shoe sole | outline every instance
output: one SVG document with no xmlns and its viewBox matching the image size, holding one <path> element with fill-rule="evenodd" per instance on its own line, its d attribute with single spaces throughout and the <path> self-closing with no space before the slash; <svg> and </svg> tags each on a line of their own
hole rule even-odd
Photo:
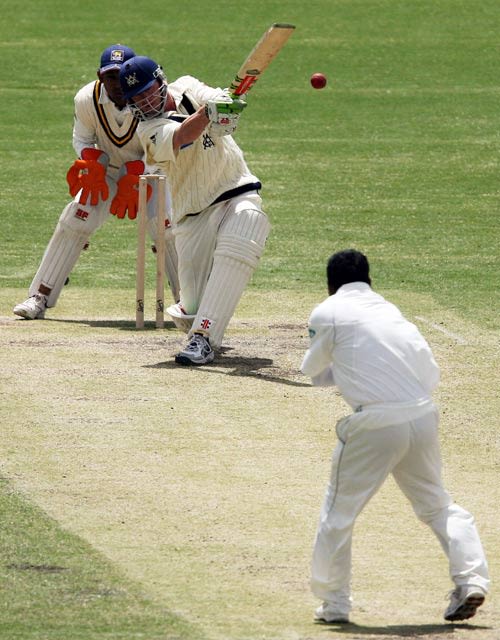
<svg viewBox="0 0 500 640">
<path fill-rule="evenodd" d="M 33 317 L 27 312 L 23 310 L 17 310 L 19 311 L 14 311 L 14 314 L 25 319 L 29 320 L 44 319 L 44 313 L 39 314 Z"/>
<path fill-rule="evenodd" d="M 344 617 L 341 617 L 329 620 L 322 618 L 315 617 L 314 619 L 315 623 L 322 624 L 349 624 L 349 619 Z"/>
<path fill-rule="evenodd" d="M 201 362 L 197 362 L 190 359 L 189 357 L 180 355 L 176 355 L 175 358 L 175 362 L 182 365 L 187 366 L 199 366 L 211 363 L 213 361 L 213 357 L 209 359 L 207 359 Z"/>
<path fill-rule="evenodd" d="M 466 598 L 465 602 L 461 605 L 453 612 L 444 617 L 446 621 L 458 621 L 472 618 L 476 613 L 477 609 L 485 602 L 485 595 L 475 594 Z"/>
</svg>

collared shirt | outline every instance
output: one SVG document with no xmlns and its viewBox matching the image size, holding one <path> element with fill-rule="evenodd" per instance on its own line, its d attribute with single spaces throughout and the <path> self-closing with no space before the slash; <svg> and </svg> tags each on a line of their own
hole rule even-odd
<svg viewBox="0 0 500 640">
<path fill-rule="evenodd" d="M 103 83 L 98 80 L 87 84 L 78 91 L 74 99 L 73 147 L 77 155 L 81 157 L 82 148 L 95 147 L 107 153 L 109 157 L 108 173 L 116 177 L 121 166 L 126 162 L 143 158 L 144 154 L 140 140 L 136 133 L 137 123 L 128 107 L 121 110 L 112 102 L 107 94 Z"/>
<path fill-rule="evenodd" d="M 310 345 L 302 362 L 301 371 L 312 378 L 313 384 L 325 386 L 335 384 L 346 402 L 355 410 L 371 406 L 412 406 L 428 401 L 439 380 L 439 370 L 429 346 L 415 325 L 405 319 L 397 307 L 372 290 L 368 283 L 354 282 L 343 286 L 314 309 L 309 320 Z"/>
</svg>

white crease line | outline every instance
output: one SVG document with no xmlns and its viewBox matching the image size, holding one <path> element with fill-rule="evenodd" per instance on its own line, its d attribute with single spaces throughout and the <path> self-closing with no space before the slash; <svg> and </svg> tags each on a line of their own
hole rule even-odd
<svg viewBox="0 0 500 640">
<path fill-rule="evenodd" d="M 464 345 L 468 344 L 466 340 L 461 336 L 452 332 L 448 331 L 440 325 L 432 322 L 429 320 L 421 316 L 415 316 L 416 319 L 426 324 L 436 330 L 442 333 L 448 337 L 454 339 L 458 343 Z"/>
</svg>

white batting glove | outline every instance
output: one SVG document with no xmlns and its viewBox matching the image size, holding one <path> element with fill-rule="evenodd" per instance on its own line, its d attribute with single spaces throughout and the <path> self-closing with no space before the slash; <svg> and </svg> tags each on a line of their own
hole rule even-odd
<svg viewBox="0 0 500 640">
<path fill-rule="evenodd" d="M 216 137 L 222 137 L 228 135 L 232 135 L 236 130 L 240 116 L 240 114 L 220 114 L 218 121 L 210 123 L 208 131 L 209 131 L 209 135 Z"/>
<path fill-rule="evenodd" d="M 240 114 L 247 105 L 245 101 L 238 99 L 233 100 L 231 97 L 222 96 L 216 100 L 208 101 L 205 106 L 205 113 L 211 123 L 218 123 L 221 117 L 229 115 Z"/>
</svg>

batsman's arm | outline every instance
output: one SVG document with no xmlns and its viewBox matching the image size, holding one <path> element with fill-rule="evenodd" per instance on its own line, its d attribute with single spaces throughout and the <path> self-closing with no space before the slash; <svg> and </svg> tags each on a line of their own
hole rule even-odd
<svg viewBox="0 0 500 640">
<path fill-rule="evenodd" d="M 227 96 L 214 101 L 210 101 L 198 108 L 196 112 L 184 120 L 175 132 L 172 141 L 174 153 L 177 154 L 180 148 L 193 142 L 201 135 L 210 123 L 222 124 L 229 116 L 239 115 L 246 105 L 245 101 L 239 100 L 233 100 Z"/>
<path fill-rule="evenodd" d="M 181 116 L 175 111 L 166 116 L 172 121 L 162 125 L 162 130 L 155 130 L 154 126 L 150 127 L 146 126 L 140 135 L 148 154 L 155 162 L 167 159 L 169 155 L 177 156 L 180 149 L 191 144 L 203 134 L 209 124 L 217 122 L 220 117 L 227 117 L 227 113 L 222 113 L 217 110 L 218 105 L 227 108 L 227 100 L 223 102 L 214 102 L 215 108 L 210 109 L 205 105 L 200 106 L 193 114 L 187 117 Z M 240 114 L 231 114 L 233 118 Z M 235 102 L 229 98 L 229 102 Z M 180 124 L 178 118 L 182 118 Z"/>
<path fill-rule="evenodd" d="M 209 124 L 209 119 L 206 113 L 205 106 L 201 106 L 196 112 L 184 120 L 174 133 L 172 142 L 174 153 L 177 154 L 180 148 L 193 142 L 200 136 Z"/>
</svg>

